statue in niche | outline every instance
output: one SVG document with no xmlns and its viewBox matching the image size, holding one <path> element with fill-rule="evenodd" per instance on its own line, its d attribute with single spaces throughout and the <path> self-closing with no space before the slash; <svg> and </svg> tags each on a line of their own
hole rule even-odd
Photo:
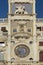
<svg viewBox="0 0 43 65">
<path fill-rule="evenodd" d="M 15 14 L 28 14 L 25 10 L 25 6 L 19 5 L 21 6 L 17 6 L 16 9 Z"/>
</svg>

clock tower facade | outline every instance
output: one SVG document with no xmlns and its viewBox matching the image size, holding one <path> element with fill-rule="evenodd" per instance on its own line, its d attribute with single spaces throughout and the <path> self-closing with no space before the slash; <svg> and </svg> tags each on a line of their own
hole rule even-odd
<svg viewBox="0 0 43 65">
<path fill-rule="evenodd" d="M 25 64 L 29 64 L 29 62 L 35 61 L 39 61 L 38 56 L 38 46 L 37 48 L 38 44 L 37 46 L 38 41 L 36 41 L 36 19 L 35 6 L 35 0 L 8 0 L 8 8 L 9 6 L 8 11 L 8 36 L 9 34 L 8 39 L 8 50 L 7 48 L 8 52 L 7 50 L 8 56 L 7 57 L 7 61 L 11 61 L 12 65 L 15 65 L 22 64 L 20 65 Z M 11 65 L 9 62 L 8 65 Z"/>
</svg>

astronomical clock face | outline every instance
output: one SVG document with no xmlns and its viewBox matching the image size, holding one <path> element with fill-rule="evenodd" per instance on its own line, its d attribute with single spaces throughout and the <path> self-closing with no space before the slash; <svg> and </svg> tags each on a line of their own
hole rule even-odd
<svg viewBox="0 0 43 65">
<path fill-rule="evenodd" d="M 15 53 L 18 57 L 23 58 L 29 55 L 30 51 L 29 47 L 23 44 L 18 45 L 16 46 L 14 52 L 15 50 Z"/>
</svg>

